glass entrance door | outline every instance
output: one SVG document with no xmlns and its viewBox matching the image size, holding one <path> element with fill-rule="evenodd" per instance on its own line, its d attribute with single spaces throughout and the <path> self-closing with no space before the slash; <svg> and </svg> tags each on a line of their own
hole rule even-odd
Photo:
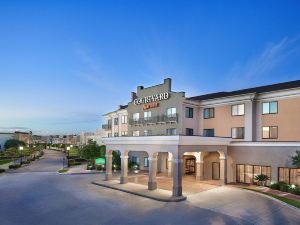
<svg viewBox="0 0 300 225">
<path fill-rule="evenodd" d="M 190 159 L 186 159 L 185 164 L 185 173 L 187 174 L 191 174 L 195 173 L 195 168 L 196 170 L 195 165 L 195 159 L 193 158 L 188 158 Z"/>
</svg>

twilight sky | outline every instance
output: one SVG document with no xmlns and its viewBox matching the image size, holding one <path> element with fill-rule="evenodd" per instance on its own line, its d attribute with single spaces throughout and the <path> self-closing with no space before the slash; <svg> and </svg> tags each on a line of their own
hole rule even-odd
<svg viewBox="0 0 300 225">
<path fill-rule="evenodd" d="M 0 2 L 0 131 L 7 131 L 13 129 L 32 129 L 34 133 L 52 134 L 57 133 L 75 133 L 83 131 L 93 131 L 101 126 L 101 115 L 109 111 L 115 110 L 119 104 L 126 104 L 137 85 L 154 85 L 162 82 L 165 77 L 172 77 L 174 91 L 185 91 L 190 96 L 219 91 L 232 90 L 286 81 L 300 79 L 300 1 L 206 1 L 210 3 L 198 3 L 201 1 L 128 0 L 112 1 L 14 1 Z"/>
</svg>

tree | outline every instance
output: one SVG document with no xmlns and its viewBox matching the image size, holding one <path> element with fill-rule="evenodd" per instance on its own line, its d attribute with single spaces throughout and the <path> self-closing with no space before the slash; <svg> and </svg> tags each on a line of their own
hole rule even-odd
<svg viewBox="0 0 300 225">
<path fill-rule="evenodd" d="M 300 150 L 296 150 L 296 154 L 295 155 L 291 157 L 292 160 L 292 164 L 298 168 L 300 168 Z"/>
<path fill-rule="evenodd" d="M 100 147 L 96 145 L 96 142 L 92 141 L 89 140 L 88 144 L 83 147 L 80 152 L 80 155 L 84 158 L 88 160 L 94 164 L 95 157 L 96 158 L 104 157 L 105 155 L 105 148 L 103 152 L 103 147 L 100 146 Z"/>
<path fill-rule="evenodd" d="M 11 148 L 15 147 L 13 148 L 18 148 L 20 146 L 24 146 L 26 145 L 25 142 L 17 140 L 18 139 L 10 139 L 6 141 L 4 145 L 4 148 L 7 149 Z"/>
</svg>

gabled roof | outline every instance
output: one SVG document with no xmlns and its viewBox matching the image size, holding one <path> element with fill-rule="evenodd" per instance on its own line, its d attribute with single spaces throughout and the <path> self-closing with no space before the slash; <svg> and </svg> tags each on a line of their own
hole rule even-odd
<svg viewBox="0 0 300 225">
<path fill-rule="evenodd" d="M 295 88 L 300 88 L 300 80 L 295 80 L 297 81 L 292 81 L 263 86 L 256 87 L 252 88 L 244 89 L 228 92 L 219 92 L 202 95 L 186 98 L 189 100 L 194 100 L 198 101 L 205 100 L 220 98 L 232 96 L 247 94 L 256 93 L 261 93 L 277 91 Z"/>
</svg>

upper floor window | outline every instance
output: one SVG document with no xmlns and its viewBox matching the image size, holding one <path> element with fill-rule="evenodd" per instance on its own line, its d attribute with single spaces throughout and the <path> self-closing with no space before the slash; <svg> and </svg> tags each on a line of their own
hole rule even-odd
<svg viewBox="0 0 300 225">
<path fill-rule="evenodd" d="M 111 119 L 107 120 L 108 127 L 109 126 L 113 125 L 112 124 L 112 120 Z"/>
<path fill-rule="evenodd" d="M 146 120 L 150 120 L 151 118 L 151 111 L 145 111 L 144 114 L 144 119 Z"/>
<path fill-rule="evenodd" d="M 138 113 L 134 113 L 133 116 L 133 121 L 139 121 L 139 118 L 140 114 Z"/>
<path fill-rule="evenodd" d="M 119 121 L 119 119 L 118 118 L 114 118 L 114 125 L 118 125 Z"/>
<path fill-rule="evenodd" d="M 214 129 L 204 129 L 203 132 L 203 136 L 208 137 L 214 137 Z"/>
<path fill-rule="evenodd" d="M 232 116 L 237 116 L 244 115 L 245 113 L 245 105 L 243 104 L 239 104 L 235 105 L 232 105 Z"/>
<path fill-rule="evenodd" d="M 127 124 L 127 115 L 122 115 L 121 118 L 121 123 L 123 124 Z"/>
<path fill-rule="evenodd" d="M 185 110 L 185 114 L 186 118 L 193 118 L 193 108 L 190 107 L 186 107 Z"/>
<path fill-rule="evenodd" d="M 121 136 L 127 136 L 127 132 L 126 131 L 122 131 L 121 134 Z"/>
<path fill-rule="evenodd" d="M 236 128 L 232 128 L 231 133 L 232 138 L 237 139 L 243 139 L 244 137 L 244 127 L 234 127 Z"/>
<path fill-rule="evenodd" d="M 140 131 L 133 131 L 133 136 L 140 136 Z"/>
<path fill-rule="evenodd" d="M 189 136 L 193 136 L 193 129 L 191 128 L 186 128 L 186 135 Z"/>
<path fill-rule="evenodd" d="M 262 138 L 265 139 L 277 139 L 278 137 L 278 127 L 276 126 L 269 126 L 265 127 L 262 127 Z"/>
<path fill-rule="evenodd" d="M 168 128 L 166 131 L 167 135 L 176 135 L 176 128 Z"/>
<path fill-rule="evenodd" d="M 167 117 L 175 117 L 176 115 L 176 108 L 168 108 L 167 111 Z"/>
<path fill-rule="evenodd" d="M 214 118 L 214 108 L 205 108 L 203 112 L 204 119 Z"/>
<path fill-rule="evenodd" d="M 272 101 L 274 102 L 264 102 L 263 105 L 263 114 L 276 114 L 278 111 L 278 102 L 276 101 Z"/>
</svg>

